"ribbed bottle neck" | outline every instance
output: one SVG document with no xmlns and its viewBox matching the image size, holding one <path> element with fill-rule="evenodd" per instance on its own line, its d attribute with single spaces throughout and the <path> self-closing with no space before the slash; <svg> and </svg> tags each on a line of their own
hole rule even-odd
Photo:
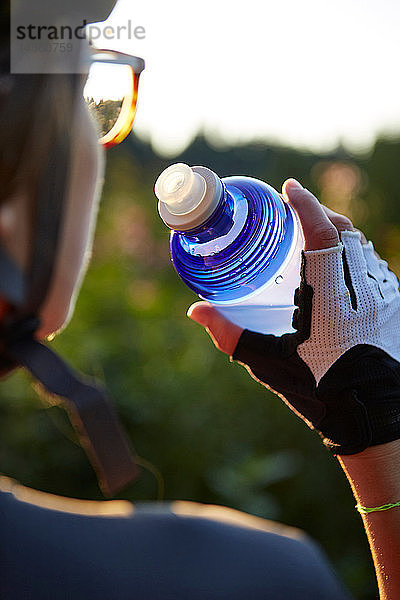
<svg viewBox="0 0 400 600">
<path fill-rule="evenodd" d="M 221 182 L 221 191 L 217 206 L 213 213 L 207 218 L 203 224 L 192 229 L 182 232 L 188 240 L 194 241 L 198 243 L 205 243 L 213 239 L 221 237 L 227 234 L 232 228 L 234 223 L 233 219 L 234 211 L 234 198 L 230 195 L 222 181 Z"/>
</svg>

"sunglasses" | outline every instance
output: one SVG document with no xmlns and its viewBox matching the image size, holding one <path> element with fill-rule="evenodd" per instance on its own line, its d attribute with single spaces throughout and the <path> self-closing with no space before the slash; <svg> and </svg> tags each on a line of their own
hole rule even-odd
<svg viewBox="0 0 400 600">
<path fill-rule="evenodd" d="M 92 52 L 87 80 L 83 92 L 84 98 L 89 110 L 93 117 L 98 130 L 99 143 L 107 149 L 121 143 L 131 131 L 136 111 L 139 77 L 145 66 L 144 60 L 138 57 L 115 51 L 96 49 Z"/>
</svg>

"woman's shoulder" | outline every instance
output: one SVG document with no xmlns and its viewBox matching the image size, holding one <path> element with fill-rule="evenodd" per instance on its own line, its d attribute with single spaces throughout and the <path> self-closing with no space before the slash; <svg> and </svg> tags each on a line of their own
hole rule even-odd
<svg viewBox="0 0 400 600">
<path fill-rule="evenodd" d="M 216 599 L 249 598 L 258 599 L 291 597 L 301 600 L 312 597 L 329 600 L 347 598 L 326 560 L 315 545 L 301 531 L 222 506 L 186 501 L 152 502 L 103 501 L 99 502 L 75 500 L 32 490 L 3 477 L 0 482 L 0 524 L 3 534 L 0 543 L 0 555 L 7 557 L 0 567 L 8 592 L 15 594 L 4 597 L 17 598 L 22 583 L 42 593 L 44 583 L 49 592 L 62 590 L 67 595 L 58 597 L 129 599 L 134 589 L 140 599 Z M 25 581 L 21 583 L 20 575 L 24 564 Z"/>
</svg>

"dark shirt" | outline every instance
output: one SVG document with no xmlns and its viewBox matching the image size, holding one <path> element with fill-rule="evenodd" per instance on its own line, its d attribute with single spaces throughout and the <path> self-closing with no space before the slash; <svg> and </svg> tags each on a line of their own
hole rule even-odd
<svg viewBox="0 0 400 600">
<path fill-rule="evenodd" d="M 172 505 L 146 503 L 133 507 L 128 503 L 78 503 L 78 510 L 90 514 L 79 514 L 58 509 L 60 500 L 55 497 L 54 508 L 40 506 L 25 497 L 21 486 L 11 486 L 8 491 L 0 491 L 0 598 L 8 600 L 24 599 L 81 600 L 267 600 L 350 600 L 346 592 L 318 547 L 305 536 L 292 535 L 289 528 L 283 535 L 261 529 L 190 515 L 174 514 Z M 108 506 L 125 507 L 130 514 L 98 514 L 100 508 L 105 513 Z M 226 508 L 228 513 L 243 514 Z"/>
</svg>

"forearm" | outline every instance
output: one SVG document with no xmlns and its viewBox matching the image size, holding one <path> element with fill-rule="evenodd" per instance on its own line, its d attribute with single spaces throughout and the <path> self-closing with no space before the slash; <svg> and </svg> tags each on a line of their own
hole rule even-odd
<svg viewBox="0 0 400 600">
<path fill-rule="evenodd" d="M 351 485 L 355 498 L 360 505 L 367 507 L 376 507 L 400 501 L 400 439 L 389 443 L 371 447 L 357 454 L 337 457 Z M 374 512 L 362 515 L 374 562 L 379 588 L 381 600 L 397 600 L 400 596 L 400 506 L 388 510 Z"/>
</svg>

